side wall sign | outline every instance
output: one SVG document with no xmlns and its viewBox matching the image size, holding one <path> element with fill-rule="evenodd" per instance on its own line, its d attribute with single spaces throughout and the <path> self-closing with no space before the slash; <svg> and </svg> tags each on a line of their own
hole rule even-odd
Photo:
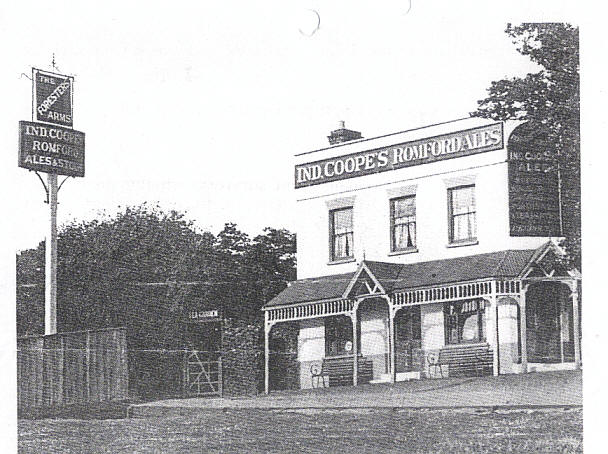
<svg viewBox="0 0 608 454">
<path fill-rule="evenodd" d="M 389 146 L 298 165 L 295 166 L 295 187 L 299 188 L 396 169 L 496 150 L 503 149 L 503 123 L 497 123 L 489 125 Z"/>
<path fill-rule="evenodd" d="M 73 77 L 53 73 L 33 68 L 34 98 L 34 117 L 35 121 L 49 123 L 61 126 L 73 127 Z"/>
<path fill-rule="evenodd" d="M 560 202 L 556 154 L 548 140 L 547 131 L 530 123 L 526 123 L 517 127 L 509 138 L 507 147 L 508 153 L 509 218 L 511 236 L 561 236 L 560 219 Z"/>
<path fill-rule="evenodd" d="M 19 121 L 19 143 L 18 166 L 31 170 L 77 177 L 84 177 L 85 167 L 85 133 L 62 127 L 26 121 Z"/>
</svg>

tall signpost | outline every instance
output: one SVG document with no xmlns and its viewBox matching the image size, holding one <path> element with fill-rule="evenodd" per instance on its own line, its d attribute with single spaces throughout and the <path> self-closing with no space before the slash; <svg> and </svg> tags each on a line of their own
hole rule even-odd
<svg viewBox="0 0 608 454">
<path fill-rule="evenodd" d="M 46 236 L 45 271 L 45 334 L 55 334 L 57 330 L 56 314 L 57 304 L 57 218 L 58 190 L 68 177 L 84 177 L 84 155 L 85 133 L 73 129 L 73 77 L 54 73 L 32 68 L 33 92 L 32 121 L 19 121 L 19 143 L 18 166 L 35 172 L 45 188 L 49 210 L 49 228 Z M 48 173 L 46 185 L 38 172 Z M 58 175 L 67 177 L 58 185 Z"/>
</svg>

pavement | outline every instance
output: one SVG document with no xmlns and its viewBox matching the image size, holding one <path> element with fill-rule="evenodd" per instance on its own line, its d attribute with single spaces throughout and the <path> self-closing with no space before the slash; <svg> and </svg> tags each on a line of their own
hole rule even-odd
<svg viewBox="0 0 608 454">
<path fill-rule="evenodd" d="M 195 398 L 171 399 L 130 406 L 128 412 L 129 417 L 180 415 L 222 410 L 288 410 L 403 409 L 447 409 L 470 408 L 503 409 L 573 408 L 582 407 L 582 371 L 556 371 L 552 372 L 537 372 L 525 374 L 467 378 L 453 378 L 418 380 L 393 384 L 377 384 L 292 391 L 276 391 L 266 395 L 232 398 Z"/>
</svg>

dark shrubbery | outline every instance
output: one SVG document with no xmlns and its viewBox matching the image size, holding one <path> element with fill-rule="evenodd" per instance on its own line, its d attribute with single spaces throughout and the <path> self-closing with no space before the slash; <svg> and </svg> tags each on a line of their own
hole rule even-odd
<svg viewBox="0 0 608 454">
<path fill-rule="evenodd" d="M 289 280 L 295 280 L 295 236 L 286 230 L 267 228 L 253 240 L 230 223 L 217 235 L 199 231 L 184 214 L 142 204 L 138 207 L 129 207 L 114 216 L 103 215 L 99 220 L 71 223 L 61 228 L 58 240 L 58 332 L 113 327 L 126 327 L 129 356 L 130 391 L 134 397 L 146 398 L 179 395 L 183 385 L 184 348 L 206 348 L 204 339 L 193 345 L 187 334 L 188 310 L 218 309 L 225 325 L 224 346 L 217 342 L 213 348 L 222 349 L 225 356 L 225 383 L 231 393 L 253 393 L 263 387 L 263 352 L 262 305 L 283 289 Z M 17 254 L 17 321 L 18 335 L 42 333 L 44 320 L 44 243 L 40 247 Z"/>
</svg>

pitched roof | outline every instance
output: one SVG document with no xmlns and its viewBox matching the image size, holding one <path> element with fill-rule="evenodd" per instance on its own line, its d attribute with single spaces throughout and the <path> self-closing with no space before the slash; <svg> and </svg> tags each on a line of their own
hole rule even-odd
<svg viewBox="0 0 608 454">
<path fill-rule="evenodd" d="M 280 306 L 298 303 L 335 299 L 341 299 L 343 294 L 355 273 L 353 272 L 349 273 L 325 276 L 314 278 L 298 280 L 290 283 L 287 288 L 270 301 L 263 306 L 268 307 Z"/>
<path fill-rule="evenodd" d="M 470 281 L 478 279 L 500 277 L 506 278 L 518 276 L 523 269 L 531 262 L 536 252 L 545 247 L 543 244 L 540 249 L 518 250 L 510 250 L 439 260 L 406 264 L 399 264 L 364 260 L 363 263 L 382 285 L 387 293 L 420 287 Z M 356 272 L 334 275 L 295 281 L 264 306 L 266 308 L 324 300 L 341 299 L 349 284 Z"/>
<path fill-rule="evenodd" d="M 374 273 L 383 285 L 386 291 L 390 292 L 432 285 L 437 285 L 495 277 L 515 277 L 520 273 L 533 257 L 535 250 L 509 250 L 463 257 L 408 264 L 389 264 L 381 262 L 365 262 L 372 273 Z M 398 270 L 396 277 L 390 277 Z M 375 274 L 377 270 L 381 275 Z"/>
</svg>

